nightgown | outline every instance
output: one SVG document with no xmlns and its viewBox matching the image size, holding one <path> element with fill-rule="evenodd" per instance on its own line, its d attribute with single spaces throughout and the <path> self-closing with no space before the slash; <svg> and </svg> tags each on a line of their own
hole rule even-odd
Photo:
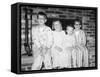
<svg viewBox="0 0 100 77">
<path fill-rule="evenodd" d="M 52 54 L 51 52 L 52 56 L 52 60 L 53 68 L 63 68 L 67 67 L 67 55 L 64 49 L 63 42 L 64 37 L 65 39 L 65 32 L 63 31 L 57 32 L 59 31 L 53 31 L 53 38 L 54 40 L 52 48 Z"/>
</svg>

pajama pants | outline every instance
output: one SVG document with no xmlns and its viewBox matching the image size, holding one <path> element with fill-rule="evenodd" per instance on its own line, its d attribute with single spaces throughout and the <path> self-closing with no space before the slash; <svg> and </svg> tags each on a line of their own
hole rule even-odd
<svg viewBox="0 0 100 77">
<path fill-rule="evenodd" d="M 78 67 L 82 67 L 82 52 L 79 47 L 77 47 L 73 48 L 73 50 L 71 52 L 71 64 L 73 68 Z"/>
<path fill-rule="evenodd" d="M 41 50 L 40 50 L 38 48 L 37 49 L 35 48 L 35 52 L 33 53 L 34 54 L 34 57 L 33 58 L 32 70 L 40 70 L 42 66 L 43 63 L 44 63 L 44 69 L 51 69 L 52 67 L 51 67 L 51 55 L 50 55 L 50 50 L 49 51 L 47 51 L 47 53 L 45 53 L 44 55 L 41 55 Z M 44 49 L 46 51 L 45 49 Z M 36 53 L 35 53 L 36 52 Z M 37 52 L 38 52 L 38 53 Z M 36 54 L 36 55 L 35 55 Z"/>
<path fill-rule="evenodd" d="M 72 67 L 76 68 L 74 67 L 78 66 L 76 65 L 77 61 L 76 62 L 77 58 L 76 54 L 77 56 L 76 51 L 77 50 L 72 50 L 71 53 L 71 63 Z"/>
<path fill-rule="evenodd" d="M 88 51 L 86 47 L 84 47 L 83 56 L 83 67 L 88 67 L 89 66 L 88 63 L 89 65 L 88 60 Z"/>
<path fill-rule="evenodd" d="M 76 58 L 77 60 L 76 59 L 77 65 L 77 67 L 88 67 L 88 51 L 86 47 L 84 46 L 75 47 L 77 48 Z"/>
<path fill-rule="evenodd" d="M 44 69 L 51 69 L 51 62 L 50 57 L 47 53 L 43 59 L 43 56 L 39 55 L 38 56 L 34 61 L 34 62 L 32 66 L 32 70 L 40 70 L 42 66 L 42 63 L 44 63 Z"/>
</svg>

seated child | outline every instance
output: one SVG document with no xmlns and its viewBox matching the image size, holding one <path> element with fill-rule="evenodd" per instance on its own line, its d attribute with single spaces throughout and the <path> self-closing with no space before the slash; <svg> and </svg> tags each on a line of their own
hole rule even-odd
<svg viewBox="0 0 100 77">
<path fill-rule="evenodd" d="M 63 40 L 65 36 L 65 32 L 62 30 L 62 26 L 60 21 L 58 20 L 57 20 L 53 21 L 52 29 L 53 28 L 54 29 L 53 33 L 53 37 L 54 41 L 52 48 L 52 58 L 53 68 L 55 69 L 59 68 L 63 68 L 66 67 L 67 62 L 66 59 L 67 59 L 64 49 L 63 44 Z"/>
<path fill-rule="evenodd" d="M 84 67 L 88 67 L 88 51 L 85 45 L 86 45 L 86 37 L 84 31 L 79 28 L 81 28 L 81 24 L 80 20 L 75 20 L 74 27 L 75 27 L 74 31 L 77 43 L 77 45 L 81 52 L 79 53 L 77 53 L 77 63 L 79 67 L 83 66 Z M 83 61 L 83 62 L 82 63 L 82 61 Z"/>
<path fill-rule="evenodd" d="M 78 50 L 77 49 L 76 47 L 75 49 L 76 43 L 76 41 L 74 33 L 74 29 L 72 25 L 68 25 L 66 28 L 66 32 L 67 32 L 66 36 L 64 40 L 64 44 L 63 42 L 64 46 L 65 50 L 66 50 L 67 58 L 67 67 L 69 68 L 74 67 L 72 68 L 77 67 L 76 60 L 76 54 Z"/>
</svg>

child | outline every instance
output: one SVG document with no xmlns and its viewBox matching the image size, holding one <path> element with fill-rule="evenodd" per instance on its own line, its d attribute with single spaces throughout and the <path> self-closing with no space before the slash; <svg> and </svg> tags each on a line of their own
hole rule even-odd
<svg viewBox="0 0 100 77">
<path fill-rule="evenodd" d="M 32 70 L 40 70 L 42 66 L 43 63 L 44 65 L 44 69 L 51 69 L 52 68 L 51 65 L 51 54 L 50 56 L 51 50 L 50 49 L 52 45 L 52 39 L 53 41 L 52 37 L 52 33 L 51 29 L 47 26 L 45 24 L 47 20 L 46 14 L 42 12 L 39 12 L 37 17 L 38 19 L 38 23 L 39 25 L 34 27 L 33 25 L 32 32 L 32 37 L 33 45 L 32 46 L 33 50 L 33 54 L 34 60 L 32 66 Z"/>
<path fill-rule="evenodd" d="M 67 59 L 63 46 L 63 40 L 65 36 L 65 32 L 62 30 L 62 26 L 60 21 L 58 20 L 57 20 L 53 21 L 52 29 L 53 28 L 54 29 L 53 34 L 54 42 L 52 48 L 52 60 L 54 70 L 56 67 L 56 69 L 59 68 L 57 69 L 62 68 L 66 67 L 67 62 L 66 59 Z"/>
<path fill-rule="evenodd" d="M 75 36 L 73 30 L 74 29 L 72 25 L 68 25 L 66 28 L 67 35 L 66 36 L 64 40 L 64 44 L 67 56 L 67 67 L 69 68 L 74 67 L 74 69 L 77 65 L 76 64 L 76 52 L 79 51 L 75 48 L 76 42 Z"/>
<path fill-rule="evenodd" d="M 85 45 L 86 45 L 86 37 L 84 31 L 79 28 L 81 28 L 81 24 L 79 20 L 75 20 L 74 27 L 75 27 L 74 31 L 76 38 L 78 47 L 80 48 L 82 54 L 78 53 L 77 55 L 77 59 L 78 63 L 77 63 L 79 67 L 83 65 L 83 67 L 88 67 L 88 51 Z M 83 62 L 83 63 L 80 62 L 84 61 Z M 82 60 L 81 58 L 82 56 Z"/>
</svg>

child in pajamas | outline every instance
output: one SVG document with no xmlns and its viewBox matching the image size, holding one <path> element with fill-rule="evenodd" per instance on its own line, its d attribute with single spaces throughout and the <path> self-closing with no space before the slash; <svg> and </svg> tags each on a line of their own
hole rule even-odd
<svg viewBox="0 0 100 77">
<path fill-rule="evenodd" d="M 46 14 L 42 12 L 39 12 L 38 15 L 37 19 L 38 17 L 38 23 L 40 24 L 32 28 L 32 39 L 33 43 L 32 47 L 33 53 L 33 58 L 34 60 L 32 66 L 32 70 L 40 70 L 42 66 L 43 63 L 44 65 L 44 69 L 51 69 L 52 68 L 51 63 L 51 54 L 52 40 L 52 33 L 51 29 L 47 26 L 45 24 L 47 20 Z"/>
<path fill-rule="evenodd" d="M 54 22 L 53 20 L 53 25 L 52 26 L 54 30 L 53 33 L 53 38 L 54 40 L 52 48 L 52 58 L 53 68 L 55 69 L 59 68 L 58 69 L 67 67 L 67 59 L 66 52 L 64 50 L 63 44 L 63 40 L 65 36 L 65 32 L 62 30 L 62 26 L 60 21 L 59 20 L 55 20 Z"/>
<path fill-rule="evenodd" d="M 74 29 L 72 25 L 68 25 L 66 28 L 66 32 L 67 32 L 65 39 L 64 40 L 64 44 L 63 42 L 64 46 L 65 50 L 66 50 L 67 58 L 67 67 L 69 68 L 73 67 L 73 68 L 77 67 L 76 60 L 76 54 L 78 50 L 77 50 L 75 46 L 76 46 L 76 41 L 74 33 Z"/>
<path fill-rule="evenodd" d="M 84 31 L 79 28 L 81 28 L 81 24 L 79 20 L 75 20 L 74 27 L 75 27 L 74 31 L 77 42 L 77 45 L 80 50 L 79 54 L 78 52 L 77 55 L 77 61 L 78 67 L 83 67 L 81 66 L 85 67 L 88 67 L 88 51 L 85 45 L 86 45 L 86 37 Z M 82 63 L 82 61 L 83 61 L 83 62 Z"/>
</svg>

